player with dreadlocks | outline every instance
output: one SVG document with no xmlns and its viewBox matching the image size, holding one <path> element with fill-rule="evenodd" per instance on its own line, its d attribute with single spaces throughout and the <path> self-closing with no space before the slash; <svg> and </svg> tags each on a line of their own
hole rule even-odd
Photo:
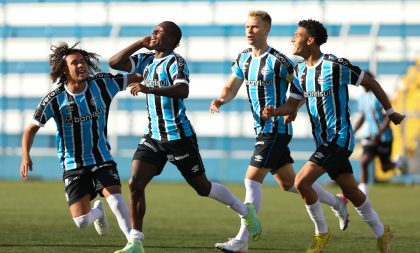
<svg viewBox="0 0 420 253">
<path fill-rule="evenodd" d="M 120 74 L 114 75 L 107 73 L 93 73 L 101 71 L 98 66 L 99 59 L 97 54 L 77 48 L 78 43 L 70 47 L 67 43 L 62 42 L 57 45 L 51 46 L 52 53 L 49 57 L 49 64 L 51 68 L 50 77 L 53 82 L 57 82 L 57 87 L 42 99 L 36 110 L 32 121 L 25 131 L 22 138 L 22 160 L 20 168 L 20 174 L 23 179 L 28 178 L 28 170 L 32 171 L 33 164 L 30 155 L 30 150 L 36 133 L 50 118 L 54 119 L 56 126 L 56 136 L 57 152 L 63 172 L 65 194 L 72 218 L 78 228 L 83 228 L 93 223 L 100 236 L 106 234 L 108 227 L 102 202 L 98 199 L 91 208 L 90 201 L 94 199 L 98 193 L 105 198 L 116 217 L 120 228 L 128 239 L 130 228 L 129 212 L 121 193 L 121 184 L 116 165 L 110 153 L 110 146 L 107 139 L 107 123 L 110 106 L 113 97 L 120 91 L 126 89 L 127 85 L 141 82 L 144 78 L 138 74 L 124 75 Z"/>
</svg>

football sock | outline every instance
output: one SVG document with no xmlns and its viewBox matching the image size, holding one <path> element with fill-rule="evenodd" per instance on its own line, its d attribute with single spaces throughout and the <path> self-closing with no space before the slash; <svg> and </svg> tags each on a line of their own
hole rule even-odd
<svg viewBox="0 0 420 253">
<path fill-rule="evenodd" d="M 248 207 L 237 198 L 224 186 L 220 184 L 213 182 L 210 183 L 212 184 L 209 196 L 209 197 L 225 204 L 229 207 L 234 210 L 239 214 L 243 216 L 247 215 L 248 213 Z"/>
<path fill-rule="evenodd" d="M 130 242 L 135 241 L 141 243 L 144 241 L 144 234 L 140 231 L 135 229 L 131 229 L 129 235 L 129 240 Z"/>
<path fill-rule="evenodd" d="M 324 187 L 319 184 L 320 183 L 315 182 L 312 186 L 313 189 L 317 194 L 320 202 L 324 203 L 336 209 L 338 208 L 338 205 L 336 196 L 330 192 L 326 191 Z"/>
<path fill-rule="evenodd" d="M 257 213 L 259 213 L 260 208 L 261 204 L 262 194 L 262 187 L 261 183 L 248 179 L 244 179 L 244 183 L 246 190 L 245 203 L 252 203 L 255 205 Z M 243 220 L 241 220 L 241 226 L 239 230 L 237 236 L 236 234 L 235 239 L 243 241 L 248 241 L 249 234 L 248 230 L 246 226 L 243 222 Z"/>
<path fill-rule="evenodd" d="M 328 227 L 325 221 L 324 215 L 319 200 L 317 200 L 314 204 L 310 205 L 305 205 L 308 213 L 315 226 L 315 233 L 321 234 L 329 232 L 328 231 Z"/>
<path fill-rule="evenodd" d="M 358 187 L 367 197 L 368 189 L 368 185 L 365 183 L 359 183 Z"/>
<path fill-rule="evenodd" d="M 91 224 L 96 220 L 100 218 L 103 214 L 103 213 L 100 209 L 96 208 L 92 208 L 90 212 L 85 215 L 83 215 L 73 218 L 73 219 L 75 223 L 78 228 L 83 228 Z"/>
<path fill-rule="evenodd" d="M 122 194 L 112 194 L 107 197 L 106 200 L 108 203 L 110 208 L 114 214 L 117 219 L 117 221 L 121 230 L 124 234 L 127 239 L 128 241 L 129 239 L 129 235 L 131 226 L 130 224 L 130 220 L 129 211 L 127 205 L 126 205 L 123 197 Z"/>
<path fill-rule="evenodd" d="M 355 207 L 356 210 L 362 218 L 371 228 L 375 234 L 377 239 L 383 235 L 384 231 L 384 226 L 380 220 L 376 212 L 371 205 L 367 197 L 365 201 L 362 205 L 358 206 L 360 207 Z"/>
</svg>

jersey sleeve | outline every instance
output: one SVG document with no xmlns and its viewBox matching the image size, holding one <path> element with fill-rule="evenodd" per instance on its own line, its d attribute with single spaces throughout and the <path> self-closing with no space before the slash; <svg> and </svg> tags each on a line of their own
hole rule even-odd
<svg viewBox="0 0 420 253">
<path fill-rule="evenodd" d="M 177 55 L 174 56 L 176 60 L 169 66 L 169 73 L 173 81 L 173 85 L 177 84 L 182 83 L 189 85 L 189 70 L 187 65 L 185 61 L 181 56 Z"/>
<path fill-rule="evenodd" d="M 296 68 L 295 70 L 295 74 L 293 75 L 293 79 L 291 83 L 290 90 L 290 97 L 292 97 L 299 100 L 303 100 L 304 98 L 303 90 L 300 84 L 298 76 L 298 72 Z M 290 76 L 289 78 L 291 78 Z"/>
<path fill-rule="evenodd" d="M 113 97 L 120 91 L 126 90 L 127 86 L 127 79 L 128 74 L 118 74 L 114 75 L 110 73 L 99 73 L 94 76 L 93 80 L 95 80 L 98 85 L 102 85 L 101 84 L 105 85 L 108 90 L 112 96 Z M 101 80 L 103 81 L 98 81 Z"/>
<path fill-rule="evenodd" d="M 350 61 L 344 58 L 338 58 L 332 54 L 328 54 L 330 55 L 327 55 L 327 59 L 333 62 L 334 64 L 338 64 L 340 69 L 340 74 L 341 82 L 339 82 L 343 85 L 352 85 L 359 86 L 364 76 L 364 71 L 359 68 L 358 66 L 352 65 Z"/>
<path fill-rule="evenodd" d="M 49 119 L 53 117 L 54 114 L 53 101 L 56 101 L 55 98 L 58 94 L 64 91 L 64 85 L 60 85 L 58 88 L 49 93 L 45 96 L 43 98 L 37 107 L 31 122 L 40 127 L 43 127 Z M 57 101 L 56 103 L 56 107 L 58 107 Z"/>
<path fill-rule="evenodd" d="M 239 54 L 237 58 L 232 64 L 231 70 L 233 75 L 238 78 L 243 80 L 244 79 L 244 74 L 240 66 L 240 59 L 242 54 Z"/>
</svg>

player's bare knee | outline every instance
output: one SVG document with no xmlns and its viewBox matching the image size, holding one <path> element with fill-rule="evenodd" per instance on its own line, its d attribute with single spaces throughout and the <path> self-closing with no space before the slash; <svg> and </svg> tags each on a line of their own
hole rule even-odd
<svg viewBox="0 0 420 253">
<path fill-rule="evenodd" d="M 130 178 L 129 182 L 129 186 L 130 192 L 139 192 L 144 191 L 145 186 L 140 182 L 138 181 L 140 180 L 136 180 L 132 178 Z"/>
<path fill-rule="evenodd" d="M 293 181 L 283 181 L 280 183 L 280 187 L 285 191 L 288 191 L 293 187 L 295 182 Z"/>
</svg>

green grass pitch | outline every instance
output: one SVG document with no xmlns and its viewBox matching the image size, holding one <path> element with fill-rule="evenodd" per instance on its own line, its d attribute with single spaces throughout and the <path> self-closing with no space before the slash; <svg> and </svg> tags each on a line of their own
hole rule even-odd
<svg viewBox="0 0 420 253">
<path fill-rule="evenodd" d="M 76 228 L 70 216 L 64 196 L 62 182 L 43 182 L 37 181 L 19 182 L 0 181 L 0 252 L 29 252 L 33 253 L 44 252 L 113 252 L 125 245 L 125 241 L 110 210 L 106 204 L 106 212 L 110 225 L 110 233 L 102 237 L 96 234 L 93 226 L 81 230 Z M 147 189 L 147 211 L 144 223 L 145 249 L 146 253 L 163 252 L 214 252 L 213 245 L 235 235 L 238 229 L 239 218 L 232 210 L 213 200 L 200 197 L 186 184 L 152 183 Z M 257 242 L 250 241 L 249 252 L 261 253 L 278 252 L 304 252 L 310 242 L 313 231 L 313 225 L 306 213 L 303 203 L 298 195 L 284 192 L 274 185 L 265 185 L 263 189 L 263 204 L 260 216 L 263 227 L 263 237 Z M 420 228 L 419 224 L 420 202 L 420 186 L 409 187 L 394 185 L 377 185 L 370 188 L 370 199 L 383 222 L 391 225 L 395 232 L 393 243 L 394 252 L 419 252 Z M 351 221 L 346 231 L 339 230 L 337 221 L 328 206 L 323 205 L 326 218 L 334 237 L 327 247 L 326 252 L 376 252 L 376 242 L 370 229 L 359 217 L 350 203 L 349 208 Z M 227 185 L 241 200 L 244 196 L 244 189 L 242 185 Z M 127 183 L 123 187 L 126 201 L 128 197 Z M 340 192 L 335 186 L 327 188 L 334 193 Z"/>
</svg>

